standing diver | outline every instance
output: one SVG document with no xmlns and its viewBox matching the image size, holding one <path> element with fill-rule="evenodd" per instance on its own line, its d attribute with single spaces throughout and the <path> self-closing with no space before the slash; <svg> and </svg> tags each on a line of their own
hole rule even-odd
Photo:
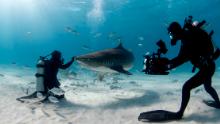
<svg viewBox="0 0 220 124">
<path fill-rule="evenodd" d="M 182 88 L 182 101 L 180 109 L 177 113 L 177 119 L 181 119 L 188 103 L 190 98 L 190 91 L 195 88 L 203 84 L 206 91 L 206 92 L 210 94 L 211 96 L 219 106 L 220 109 L 220 103 L 218 95 L 214 88 L 213 88 L 211 84 L 212 82 L 212 76 L 214 75 L 215 69 L 215 64 L 214 60 L 218 58 L 215 55 L 214 47 L 212 41 L 211 36 L 213 33 L 213 31 L 210 35 L 200 28 L 201 27 L 203 22 L 197 25 L 188 25 L 188 30 L 182 29 L 179 23 L 175 22 L 172 22 L 168 28 L 168 31 L 171 37 L 171 44 L 172 46 L 176 45 L 177 41 L 180 40 L 181 42 L 181 46 L 180 50 L 179 55 L 171 60 L 170 60 L 168 70 L 175 68 L 188 61 L 190 61 L 194 67 L 193 68 L 193 73 L 197 67 L 199 69 L 197 73 L 187 81 L 185 83 Z M 192 27 L 194 26 L 199 26 L 197 27 Z"/>
<path fill-rule="evenodd" d="M 171 112 L 163 110 L 158 110 L 147 112 L 141 113 L 138 119 L 141 121 L 154 121 L 156 122 L 161 121 L 174 120 L 178 120 L 182 118 L 190 98 L 190 94 L 191 90 L 203 84 L 205 89 L 211 96 L 215 100 L 214 103 L 216 108 L 220 108 L 220 103 L 218 95 L 214 88 L 212 86 L 212 77 L 215 71 L 215 60 L 220 56 L 220 50 L 214 48 L 211 37 L 214 32 L 213 31 L 209 34 L 201 28 L 205 23 L 205 21 L 198 23 L 192 23 L 192 16 L 188 16 L 190 18 L 185 20 L 185 24 L 183 28 L 181 26 L 178 22 L 173 22 L 169 25 L 168 30 L 171 40 L 171 44 L 172 46 L 176 45 L 177 41 L 181 40 L 181 47 L 178 56 L 168 61 L 167 70 L 170 70 L 179 66 L 188 61 L 190 61 L 194 67 L 193 68 L 192 72 L 195 72 L 195 69 L 199 69 L 197 73 L 187 81 L 185 83 L 182 88 L 182 99 L 181 106 L 178 112 Z"/>
</svg>

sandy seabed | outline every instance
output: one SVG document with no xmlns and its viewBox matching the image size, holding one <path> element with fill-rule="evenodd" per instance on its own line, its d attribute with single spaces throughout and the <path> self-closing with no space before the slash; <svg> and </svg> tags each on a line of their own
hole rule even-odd
<svg viewBox="0 0 220 124">
<path fill-rule="evenodd" d="M 181 99 L 181 88 L 184 82 L 194 74 L 190 73 L 172 73 L 167 76 L 152 76 L 141 74 L 135 74 L 131 76 L 119 75 L 108 75 L 101 81 L 97 80 L 96 76 L 87 73 L 83 71 L 76 72 L 77 76 L 74 74 L 70 74 L 63 72 L 59 73 L 59 78 L 62 85 L 62 88 L 65 92 L 65 98 L 58 103 L 23 103 L 16 101 L 16 97 L 24 96 L 33 92 L 35 88 L 35 69 L 23 66 L 13 65 L 0 65 L 0 111 L 0 124 L 141 124 L 144 122 L 139 122 L 137 118 L 141 112 L 142 112 L 160 109 L 172 111 L 177 111 L 180 105 Z M 191 98 L 182 120 L 178 121 L 165 122 L 165 123 L 176 124 L 220 124 L 220 110 L 206 106 L 202 101 L 211 99 L 211 97 L 207 94 L 202 85 L 191 92 Z M 217 71 L 213 79 L 213 85 L 220 96 L 220 73 Z"/>
</svg>

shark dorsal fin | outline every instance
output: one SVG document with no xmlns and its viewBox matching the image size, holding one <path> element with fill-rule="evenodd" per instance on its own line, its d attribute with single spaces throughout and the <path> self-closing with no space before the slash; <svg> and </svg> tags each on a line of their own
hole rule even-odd
<svg viewBox="0 0 220 124">
<path fill-rule="evenodd" d="M 116 49 L 124 49 L 123 44 L 122 46 L 122 42 L 120 42 L 118 46 L 117 45 Z"/>
</svg>

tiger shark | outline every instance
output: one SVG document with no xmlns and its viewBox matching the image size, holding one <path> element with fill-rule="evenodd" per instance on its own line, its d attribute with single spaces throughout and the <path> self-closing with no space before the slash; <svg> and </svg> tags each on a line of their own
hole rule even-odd
<svg viewBox="0 0 220 124">
<path fill-rule="evenodd" d="M 132 68 L 134 60 L 134 56 L 132 52 L 129 51 L 122 46 L 122 43 L 120 43 L 117 47 L 109 49 L 107 49 L 95 52 L 82 55 L 76 57 L 76 61 L 84 67 L 95 71 L 102 72 L 109 72 L 113 73 L 116 72 L 123 73 L 129 75 L 131 75 L 131 73 L 127 71 Z"/>
</svg>

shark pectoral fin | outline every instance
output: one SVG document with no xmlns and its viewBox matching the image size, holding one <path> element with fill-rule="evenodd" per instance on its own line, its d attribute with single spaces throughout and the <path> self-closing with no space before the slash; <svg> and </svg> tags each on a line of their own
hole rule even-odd
<svg viewBox="0 0 220 124">
<path fill-rule="evenodd" d="M 133 74 L 125 70 L 124 69 L 122 66 L 113 66 L 109 68 L 118 72 L 123 73 L 128 75 L 132 75 Z"/>
</svg>

